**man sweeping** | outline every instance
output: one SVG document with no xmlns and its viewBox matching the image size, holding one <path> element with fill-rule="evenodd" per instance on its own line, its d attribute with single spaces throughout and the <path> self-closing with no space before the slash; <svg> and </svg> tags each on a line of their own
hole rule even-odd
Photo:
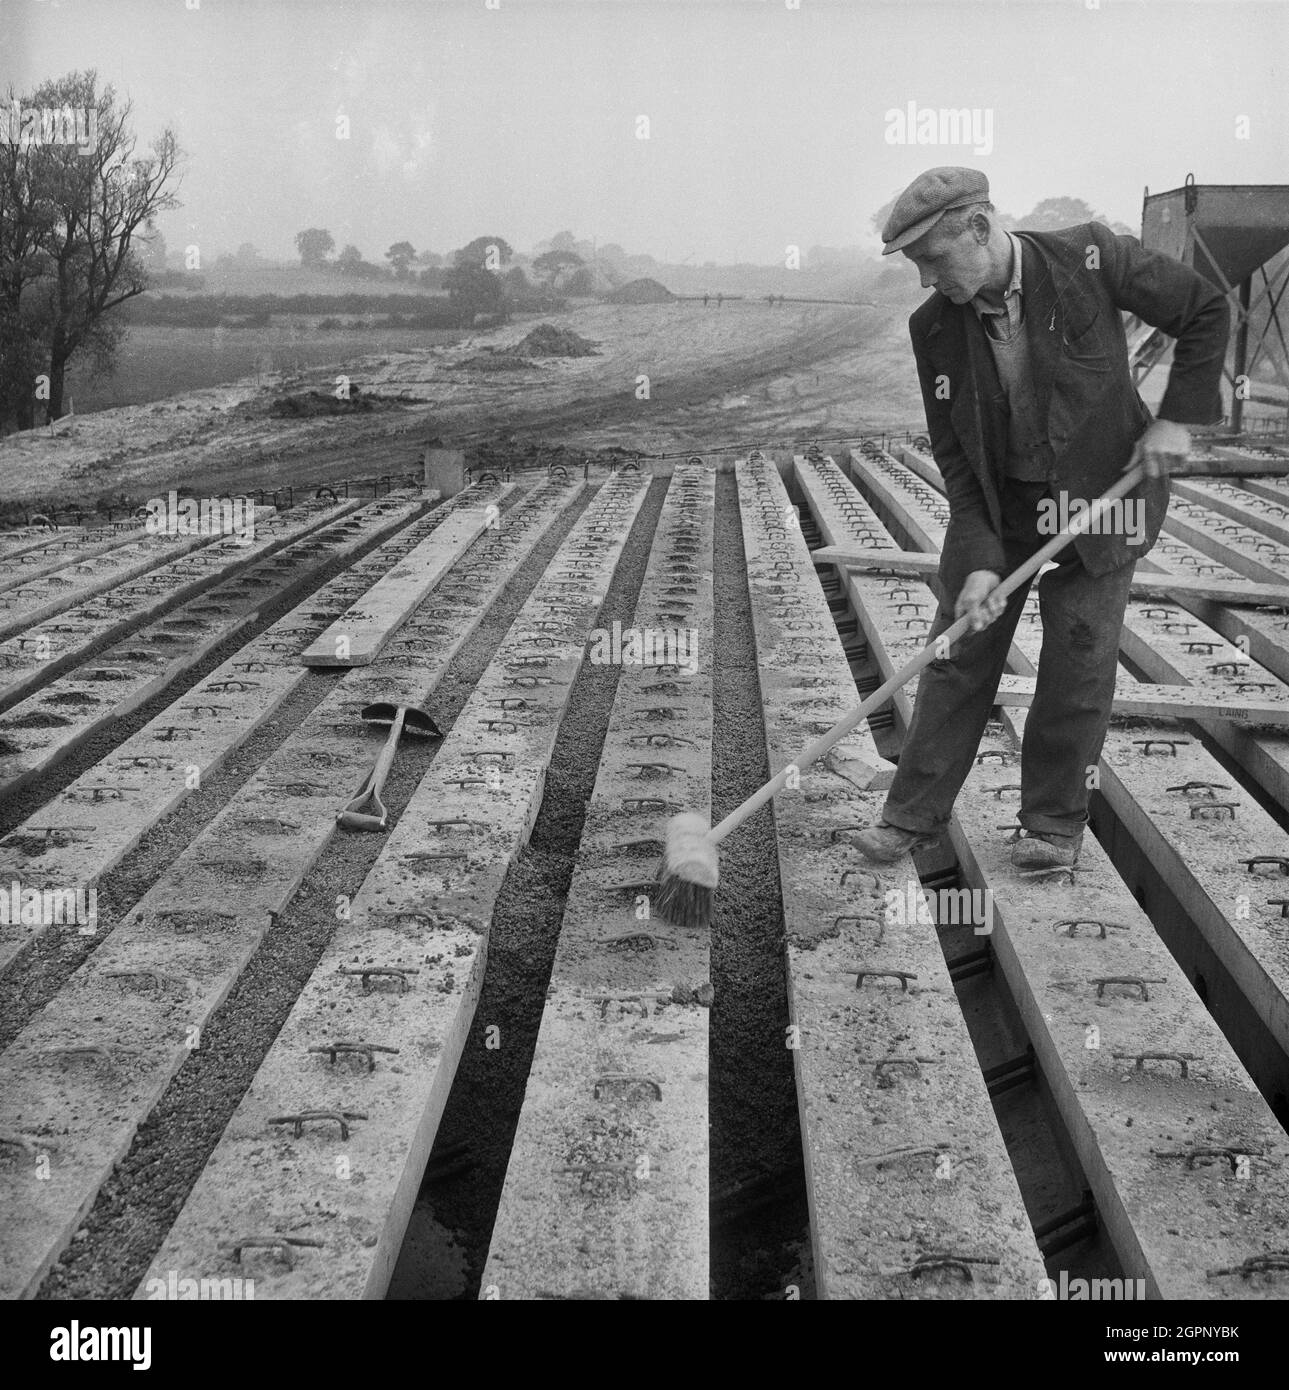
<svg viewBox="0 0 1289 1390">
<path fill-rule="evenodd" d="M 990 592 L 1054 533 L 1044 521 L 1085 508 L 1139 461 L 1147 474 L 1122 511 L 1134 524 L 1079 537 L 1038 581 L 1043 638 L 1036 688 L 1022 744 L 1020 822 L 1026 833 L 1012 848 L 1013 865 L 1032 870 L 1075 864 L 1114 693 L 1119 637 L 1134 563 L 1154 545 L 1168 505 L 1168 469 L 1190 452 L 1189 425 L 1213 424 L 1223 418 L 1219 388 L 1230 322 L 1225 297 L 1195 271 L 1095 222 L 1051 233 L 1010 233 L 998 224 L 985 175 L 970 168 L 934 168 L 920 175 L 897 199 L 883 231 L 884 255 L 902 251 L 934 294 L 910 317 L 910 328 L 934 457 L 943 477 L 951 514 L 939 569 L 941 601 L 928 641 L 968 613 L 972 630 L 949 656 L 926 667 L 880 823 L 854 837 L 869 859 L 888 862 L 940 836 L 972 763 L 991 709 L 1029 583 L 1002 600 Z M 1131 381 L 1121 309 L 1176 338 L 1174 360 L 1158 417 L 1153 420 Z"/>
</svg>

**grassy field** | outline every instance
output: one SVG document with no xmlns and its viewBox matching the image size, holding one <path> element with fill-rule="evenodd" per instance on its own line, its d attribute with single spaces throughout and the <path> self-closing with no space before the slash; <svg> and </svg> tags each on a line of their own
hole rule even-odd
<svg viewBox="0 0 1289 1390">
<path fill-rule="evenodd" d="M 332 272 L 306 269 L 297 265 L 253 268 L 225 267 L 207 267 L 194 274 L 194 280 L 200 282 L 200 287 L 194 285 L 190 293 L 258 296 L 272 294 L 286 296 L 298 294 L 423 294 L 431 298 L 441 294 L 414 281 L 372 280 L 345 277 Z M 186 292 L 177 286 L 164 286 L 157 292 L 165 294 L 178 294 Z"/>
<path fill-rule="evenodd" d="M 319 332 L 315 323 L 304 322 L 254 329 L 207 329 L 132 327 L 119 354 L 116 375 L 92 383 L 84 371 L 72 373 L 68 391 L 77 414 L 114 406 L 145 404 L 175 394 L 231 382 L 243 377 L 282 371 L 298 372 L 384 352 L 417 351 L 459 340 L 464 335 L 447 331 L 346 328 Z M 345 323 L 354 316 L 340 316 Z"/>
</svg>

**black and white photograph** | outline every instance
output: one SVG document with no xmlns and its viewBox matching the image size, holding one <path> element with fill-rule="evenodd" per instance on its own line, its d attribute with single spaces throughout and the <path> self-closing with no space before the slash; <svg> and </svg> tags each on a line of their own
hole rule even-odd
<svg viewBox="0 0 1289 1390">
<path fill-rule="evenodd" d="M 1274 1303 L 1289 1299 L 1289 3 L 1251 0 L 0 0 L 0 1300 L 43 1304 L 9 1321 L 25 1364 L 181 1374 L 241 1366 L 257 1346 L 281 1372 L 362 1370 L 387 1338 L 441 1334 L 436 1314 L 357 1303 L 646 1301 L 878 1303 L 857 1362 L 952 1374 L 969 1346 L 1023 1339 L 1026 1368 L 1239 1363 L 1276 1374 Z"/>
</svg>

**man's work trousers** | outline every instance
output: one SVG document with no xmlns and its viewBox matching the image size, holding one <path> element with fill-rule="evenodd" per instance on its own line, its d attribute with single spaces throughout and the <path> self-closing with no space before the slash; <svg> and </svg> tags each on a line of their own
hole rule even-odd
<svg viewBox="0 0 1289 1390">
<path fill-rule="evenodd" d="M 1030 832 L 1074 834 L 1086 823 L 1092 770 L 1097 764 L 1109 719 L 1115 683 L 1119 638 L 1134 565 L 1095 578 L 1087 573 L 1072 541 L 1038 582 L 1043 637 L 1035 694 L 1025 725 L 1022 747 L 1020 823 Z M 882 816 L 888 823 L 910 831 L 940 831 L 948 821 L 957 795 L 972 766 L 1030 585 L 1026 582 L 1010 595 L 1004 613 L 983 630 L 960 639 L 950 659 L 933 661 L 922 673 L 913 714 Z M 1008 481 L 1002 489 L 1003 546 L 1009 573 L 1052 537 L 1038 532 L 1038 502 L 1049 494 L 1047 484 Z M 929 641 L 952 624 L 956 594 L 943 595 Z"/>
</svg>

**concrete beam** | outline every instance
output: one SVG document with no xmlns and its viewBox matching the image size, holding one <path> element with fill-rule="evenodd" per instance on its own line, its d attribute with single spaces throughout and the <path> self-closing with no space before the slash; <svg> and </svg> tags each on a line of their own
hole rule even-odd
<svg viewBox="0 0 1289 1390">
<path fill-rule="evenodd" d="M 431 535 L 373 588 L 361 602 L 334 623 L 301 653 L 304 666 L 346 668 L 371 664 L 417 606 L 422 603 L 447 572 L 488 527 L 498 524 L 500 504 L 516 485 L 506 483 L 495 495 L 447 515 Z"/>
<path fill-rule="evenodd" d="M 779 794 L 774 809 L 786 927 L 790 1009 L 818 1295 L 830 1299 L 1037 1298 L 1044 1269 L 912 859 L 874 867 L 848 841 L 845 833 L 877 819 L 882 796 L 856 790 L 846 767 L 880 762 L 870 733 L 863 726 L 846 737 L 826 760 L 802 772 L 799 789 Z M 739 465 L 740 496 L 770 767 L 775 774 L 856 702 L 855 684 L 785 490 L 774 468 L 753 462 Z M 826 539 L 845 542 L 867 532 L 833 505 L 827 489 L 843 480 L 831 463 L 822 471 L 798 458 L 795 472 Z M 949 1249 L 969 1257 L 962 1272 L 924 1273 L 918 1262 Z"/>
<path fill-rule="evenodd" d="M 577 1297 L 705 1300 L 709 1295 L 708 1007 L 712 999 L 695 997 L 709 979 L 709 929 L 679 929 L 648 915 L 660 855 L 642 858 L 618 847 L 624 842 L 662 835 L 666 814 L 633 806 L 649 791 L 698 814 L 709 815 L 711 790 L 712 568 L 714 473 L 699 466 L 677 466 L 668 489 L 630 632 L 692 632 L 698 645 L 673 657 L 694 656 L 695 671 L 624 663 L 566 905 L 538 1038 L 482 1280 L 485 1299 Z M 657 776 L 642 784 L 641 761 L 658 762 Z M 605 1076 L 650 1078 L 648 1082 L 605 1082 Z M 649 693 L 660 682 L 677 693 Z M 623 889 L 634 878 L 645 886 Z"/>
</svg>

